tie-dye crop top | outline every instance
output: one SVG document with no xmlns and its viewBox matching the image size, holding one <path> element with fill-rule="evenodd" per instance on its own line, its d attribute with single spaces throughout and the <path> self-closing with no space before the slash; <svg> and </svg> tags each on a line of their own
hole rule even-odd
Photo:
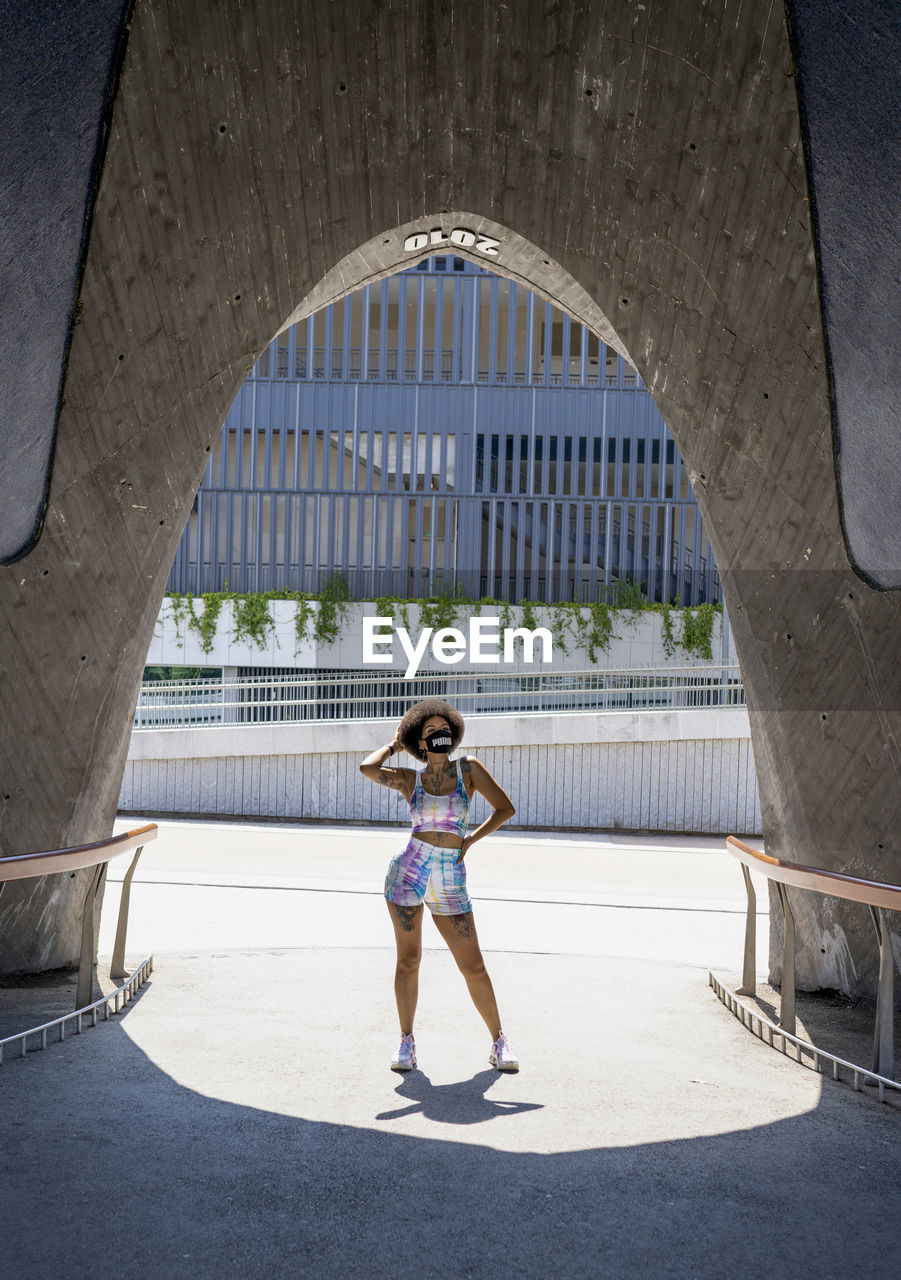
<svg viewBox="0 0 901 1280">
<path fill-rule="evenodd" d="M 456 760 L 457 785 L 454 791 L 447 795 L 433 795 L 425 791 L 422 785 L 422 771 L 418 773 L 412 795 L 409 803 L 412 821 L 412 832 L 425 831 L 442 831 L 464 836 L 468 825 L 470 801 L 462 775 L 460 760 Z"/>
</svg>

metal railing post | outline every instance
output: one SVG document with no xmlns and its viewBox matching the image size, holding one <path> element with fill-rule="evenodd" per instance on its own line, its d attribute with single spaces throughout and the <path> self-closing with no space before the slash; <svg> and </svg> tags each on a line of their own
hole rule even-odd
<svg viewBox="0 0 901 1280">
<path fill-rule="evenodd" d="M 83 1007 L 89 1003 L 93 985 L 93 970 L 97 941 L 97 929 L 95 923 L 95 907 L 98 894 L 106 871 L 107 863 L 98 863 L 95 868 L 84 901 L 79 967 L 76 997 L 76 1009 Z"/>
<path fill-rule="evenodd" d="M 739 989 L 739 994 L 756 995 L 756 894 L 748 868 L 742 862 L 741 866 L 747 894 L 747 905 L 743 965 L 742 985 Z"/>
<path fill-rule="evenodd" d="M 874 1034 L 873 1069 L 883 1076 L 894 1079 L 894 957 L 884 908 L 869 906 L 879 945 L 879 971 L 877 991 L 876 1021 Z"/>
<path fill-rule="evenodd" d="M 136 850 L 134 856 L 123 880 L 114 946 L 111 964 L 110 977 L 114 978 L 127 976 L 124 960 L 129 909 L 131 882 L 144 846 L 140 846 Z"/>
<path fill-rule="evenodd" d="M 795 976 L 795 924 L 785 885 L 777 881 L 777 887 L 784 914 L 784 937 L 782 971 L 782 984 L 779 1026 L 791 1034 L 795 1034 L 796 1024 Z"/>
</svg>

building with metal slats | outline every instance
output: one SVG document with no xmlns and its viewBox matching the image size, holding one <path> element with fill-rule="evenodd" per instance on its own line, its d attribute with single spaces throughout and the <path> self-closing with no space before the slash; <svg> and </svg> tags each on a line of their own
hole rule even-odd
<svg viewBox="0 0 901 1280">
<path fill-rule="evenodd" d="M 719 580 L 687 473 L 665 424 L 636 372 L 595 334 L 526 288 L 459 257 L 439 255 L 363 289 L 290 327 L 272 341 L 239 391 L 209 462 L 171 571 L 170 591 L 260 591 L 287 587 L 314 592 L 339 573 L 356 598 L 413 597 L 451 590 L 475 596 L 543 601 L 609 599 L 621 581 L 637 582 L 651 600 L 678 598 L 685 604 L 720 599 Z"/>
</svg>

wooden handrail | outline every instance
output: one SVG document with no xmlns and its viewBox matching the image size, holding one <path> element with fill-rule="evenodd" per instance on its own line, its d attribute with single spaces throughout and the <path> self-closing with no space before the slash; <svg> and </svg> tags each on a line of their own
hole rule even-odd
<svg viewBox="0 0 901 1280">
<path fill-rule="evenodd" d="M 147 843 L 157 838 L 158 831 L 157 824 L 151 823 L 142 827 L 94 842 L 62 849 L 0 857 L 0 882 L 54 874 L 96 865 Z"/>
<path fill-rule="evenodd" d="M 870 905 L 893 910 L 901 910 L 901 886 L 882 882 L 871 881 L 839 873 L 783 861 L 754 848 L 733 836 L 728 836 L 726 842 L 730 853 L 752 869 L 779 882 Z"/>
<path fill-rule="evenodd" d="M 95 906 L 105 880 L 106 868 L 110 859 L 132 850 L 137 850 L 124 878 L 110 976 L 125 977 L 124 957 L 131 882 L 144 845 L 158 837 L 158 824 L 150 823 L 138 828 L 94 842 L 62 849 L 0 857 L 0 891 L 10 881 L 68 872 L 89 867 L 95 868 L 84 902 L 79 972 L 76 996 L 76 1009 L 89 1004 L 92 982 L 94 957 L 97 949 L 97 929 L 95 925 Z"/>
<path fill-rule="evenodd" d="M 733 836 L 726 839 L 727 851 L 741 863 L 748 899 L 741 994 L 756 994 L 756 896 L 749 872 L 753 870 L 776 882 L 784 917 L 782 980 L 779 1023 L 790 1035 L 795 1032 L 795 923 L 787 887 L 791 886 L 863 904 L 869 907 L 879 946 L 879 970 L 873 1060 L 873 1071 L 893 1080 L 894 1064 L 894 960 L 886 910 L 901 911 L 901 885 L 871 881 L 841 873 L 784 861 L 756 849 Z"/>
</svg>

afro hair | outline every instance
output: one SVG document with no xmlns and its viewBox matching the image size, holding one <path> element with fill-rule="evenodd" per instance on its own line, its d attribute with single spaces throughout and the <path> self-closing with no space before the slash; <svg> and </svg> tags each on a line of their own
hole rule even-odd
<svg viewBox="0 0 901 1280">
<path fill-rule="evenodd" d="M 452 739 L 451 750 L 455 750 L 462 740 L 464 732 L 464 721 L 462 715 L 452 706 L 440 699 L 427 699 L 412 706 L 403 717 L 399 725 L 398 736 L 403 746 L 408 753 L 423 762 L 427 760 L 427 754 L 420 749 L 421 727 L 430 718 L 436 716 L 443 717 L 448 723 Z"/>
</svg>

